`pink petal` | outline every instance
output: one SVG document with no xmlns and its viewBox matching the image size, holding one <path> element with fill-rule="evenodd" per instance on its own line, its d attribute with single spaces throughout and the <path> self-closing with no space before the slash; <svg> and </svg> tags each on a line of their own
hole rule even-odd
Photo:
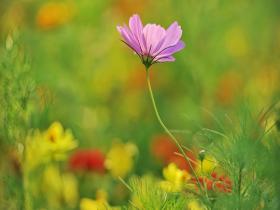
<svg viewBox="0 0 280 210">
<path fill-rule="evenodd" d="M 181 50 L 185 47 L 185 43 L 184 42 L 180 40 L 176 45 L 169 47 L 166 48 L 159 53 L 156 57 L 163 57 L 170 56 L 175 53 Z"/>
<path fill-rule="evenodd" d="M 129 21 L 129 26 L 132 33 L 140 48 L 142 52 L 143 52 L 146 47 L 145 48 L 142 35 L 143 27 L 140 17 L 136 14 L 132 16 Z"/>
<path fill-rule="evenodd" d="M 163 43 L 162 49 L 169 46 L 173 46 L 173 45 L 177 44 L 180 39 L 182 35 L 182 31 L 181 26 L 180 27 L 176 21 L 173 23 L 172 23 L 166 31 L 166 35 L 164 45 Z"/>
<path fill-rule="evenodd" d="M 169 57 L 162 57 L 156 60 L 156 62 L 171 62 L 175 61 L 175 58 L 171 56 L 167 56 Z"/>
<path fill-rule="evenodd" d="M 159 48 L 158 45 L 159 43 L 160 45 L 161 41 L 165 35 L 165 29 L 158 25 L 154 24 L 148 24 L 144 27 L 143 32 L 146 43 L 146 49 L 145 53 L 151 55 L 153 55 L 156 49 Z"/>
<path fill-rule="evenodd" d="M 135 39 L 129 28 L 125 25 L 123 27 L 119 26 L 118 25 L 117 29 L 120 33 L 126 43 L 127 44 L 138 54 L 142 53 L 141 52 L 141 51 L 140 47 L 138 43 Z"/>
</svg>

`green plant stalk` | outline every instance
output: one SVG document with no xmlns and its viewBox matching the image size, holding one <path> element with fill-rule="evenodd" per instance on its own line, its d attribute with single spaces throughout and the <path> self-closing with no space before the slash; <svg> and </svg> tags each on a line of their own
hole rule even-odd
<svg viewBox="0 0 280 210">
<path fill-rule="evenodd" d="M 23 175 L 23 182 L 24 198 L 24 209 L 27 210 L 32 210 L 31 200 L 29 188 L 29 173 L 27 171 L 29 170 L 24 170 Z"/>
<path fill-rule="evenodd" d="M 203 185 L 205 192 L 207 198 L 208 198 L 207 185 L 205 181 L 206 176 L 204 175 L 203 168 L 203 163 L 204 159 L 202 159 L 200 164 L 202 177 L 203 177 Z"/>
<path fill-rule="evenodd" d="M 26 142 L 24 143 L 23 160 L 23 175 L 22 179 L 23 183 L 24 203 L 24 210 L 33 210 L 33 206 L 32 201 L 30 187 L 30 175 L 32 170 L 31 170 L 27 164 L 26 157 L 27 151 L 27 147 L 28 147 Z"/>
<path fill-rule="evenodd" d="M 199 187 L 200 191 L 203 192 L 202 187 L 198 179 L 198 177 L 190 162 L 190 161 L 186 155 L 182 147 L 176 138 L 169 130 L 165 125 L 162 120 L 159 114 L 155 101 L 151 85 L 150 80 L 149 74 L 149 70 L 150 69 L 146 68 L 146 78 L 149 91 L 150 96 L 152 101 L 153 107 L 157 118 L 160 124 L 165 131 L 171 138 L 175 143 L 178 148 L 182 154 L 184 158 L 187 162 L 191 170 L 194 175 Z"/>
<path fill-rule="evenodd" d="M 239 203 L 239 209 L 241 209 L 241 195 L 242 197 L 241 192 L 242 176 L 242 173 L 243 167 L 241 167 L 239 168 L 238 183 L 238 189 Z"/>
</svg>

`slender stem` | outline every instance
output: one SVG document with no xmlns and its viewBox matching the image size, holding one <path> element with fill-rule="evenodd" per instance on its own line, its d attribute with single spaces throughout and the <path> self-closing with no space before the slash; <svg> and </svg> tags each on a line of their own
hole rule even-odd
<svg viewBox="0 0 280 210">
<path fill-rule="evenodd" d="M 238 188 L 239 202 L 239 209 L 241 209 L 241 195 L 242 197 L 241 192 L 242 176 L 242 173 L 243 167 L 241 167 L 239 168 L 238 183 Z"/>
<path fill-rule="evenodd" d="M 146 70 L 146 78 L 150 95 L 152 102 L 155 113 L 158 120 L 160 124 L 165 131 L 171 138 L 175 143 L 178 148 L 182 154 L 184 158 L 187 162 L 191 170 L 191 171 L 194 175 L 199 187 L 200 191 L 203 192 L 202 189 L 201 185 L 198 179 L 198 177 L 195 171 L 192 166 L 190 161 L 186 155 L 185 152 L 182 147 L 178 141 L 175 137 L 169 130 L 165 125 L 162 120 L 159 114 L 155 101 L 151 85 L 150 80 L 149 74 L 149 70 L 147 68 Z"/>
<path fill-rule="evenodd" d="M 24 198 L 23 204 L 24 206 L 24 210 L 31 210 L 33 209 L 32 204 L 30 188 L 30 183 L 29 183 L 31 171 L 29 165 L 28 167 L 26 159 L 27 153 L 27 146 L 26 141 L 24 145 L 23 155 L 24 159 L 23 160 L 23 173 L 22 177 Z"/>
<path fill-rule="evenodd" d="M 27 210 L 32 210 L 31 200 L 29 186 L 29 174 L 26 169 L 23 173 L 23 182 L 24 198 L 24 209 Z"/>
</svg>

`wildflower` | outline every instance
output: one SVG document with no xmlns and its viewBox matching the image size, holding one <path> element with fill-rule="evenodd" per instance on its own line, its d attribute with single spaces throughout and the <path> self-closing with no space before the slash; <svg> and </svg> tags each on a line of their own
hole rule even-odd
<svg viewBox="0 0 280 210">
<path fill-rule="evenodd" d="M 83 198 L 82 200 L 81 198 L 80 205 L 80 210 L 104 210 L 108 209 L 108 204 L 106 202 L 98 200 L 95 200 L 87 198 Z"/>
<path fill-rule="evenodd" d="M 222 75 L 218 83 L 217 89 L 216 92 L 216 97 L 219 104 L 226 106 L 231 105 L 234 103 L 237 98 L 238 94 L 240 94 L 240 90 L 244 89 L 243 88 L 243 82 L 239 74 L 233 71 L 229 71 Z"/>
<path fill-rule="evenodd" d="M 166 135 L 158 135 L 154 137 L 152 141 L 151 150 L 152 154 L 158 159 L 164 163 L 167 164 L 172 156 L 174 156 L 174 152 L 176 152 L 178 151 L 177 147 L 170 138 Z"/>
<path fill-rule="evenodd" d="M 137 68 L 135 68 L 135 70 L 129 72 L 127 82 L 127 87 L 126 87 L 128 90 L 129 91 L 141 89 L 142 90 L 146 85 L 146 73 L 143 71 L 139 71 L 140 67 L 137 66 Z M 151 79 L 155 82 L 159 82 L 155 80 L 158 78 L 154 77 L 154 76 L 153 72 L 150 72 L 150 75 Z"/>
<path fill-rule="evenodd" d="M 150 0 L 135 1 L 127 0 L 115 0 L 117 1 L 113 1 L 113 7 L 119 14 L 127 16 L 128 15 L 129 15 L 135 11 L 144 11 L 142 10 L 146 8 L 146 5 L 150 3 Z"/>
<path fill-rule="evenodd" d="M 180 170 L 174 163 L 170 163 L 168 166 L 163 169 L 163 175 L 166 181 L 165 182 L 161 182 L 161 185 L 165 190 L 170 191 L 177 191 L 181 190 L 186 180 L 190 179 L 190 174 L 188 174 L 188 172 L 184 170 Z"/>
<path fill-rule="evenodd" d="M 48 150 L 48 148 L 44 145 L 46 145 L 46 141 L 45 143 L 42 133 L 39 131 L 37 130 L 30 134 L 26 137 L 25 144 L 24 153 L 23 167 L 25 172 L 29 171 L 35 168 L 40 164 L 46 162 L 47 162 Z"/>
<path fill-rule="evenodd" d="M 172 23 L 166 31 L 162 26 L 154 24 L 148 24 L 143 27 L 140 17 L 136 14 L 130 18 L 129 23 L 129 27 L 124 24 L 123 26 L 118 26 L 117 29 L 121 35 L 124 43 L 130 47 L 139 57 L 147 70 L 152 64 L 162 62 L 171 62 L 176 59 L 171 55 L 183 49 L 185 46 L 184 42 L 180 40 L 182 33 L 181 26 L 179 26 L 177 22 Z"/>
<path fill-rule="evenodd" d="M 218 189 L 221 193 L 222 192 L 228 193 L 232 191 L 232 182 L 229 177 L 223 175 L 219 177 L 216 178 L 219 178 L 214 180 L 217 182 L 214 182 L 214 187 Z M 213 175 L 212 176 L 213 178 Z"/>
<path fill-rule="evenodd" d="M 62 126 L 59 122 L 54 122 L 47 130 L 43 135 L 49 149 L 52 154 L 53 158 L 58 160 L 65 159 L 66 157 L 66 152 L 71 150 L 78 146 L 76 141 L 75 141 L 71 131 L 69 130 L 64 130 Z"/>
<path fill-rule="evenodd" d="M 132 170 L 134 161 L 133 159 L 137 152 L 137 148 L 134 144 L 128 143 L 125 144 L 121 143 L 116 143 L 110 150 L 107 155 L 105 163 L 106 168 L 111 172 L 112 176 L 116 177 L 124 177 Z"/>
<path fill-rule="evenodd" d="M 209 155 L 205 154 L 203 155 L 205 155 L 204 159 L 199 161 L 196 167 L 196 172 L 199 174 L 206 174 L 212 172 L 215 168 L 216 166 L 217 168 L 217 163 L 215 158 Z"/>
<path fill-rule="evenodd" d="M 185 152 L 186 157 L 189 159 L 190 165 L 182 155 L 181 153 L 179 156 L 178 152 L 171 156 L 168 162 L 171 163 L 175 163 L 181 170 L 185 170 L 189 172 L 193 172 L 191 168 L 195 169 L 196 165 L 196 161 L 195 157 L 192 152 L 189 151 Z M 191 167 L 190 166 L 191 164 Z"/>
<path fill-rule="evenodd" d="M 72 16 L 73 10 L 72 12 L 73 8 L 69 5 L 64 3 L 53 2 L 49 2 L 49 3 L 44 4 L 39 10 L 37 14 L 36 21 L 38 26 L 43 29 L 48 29 L 62 25 L 69 21 Z"/>
<path fill-rule="evenodd" d="M 118 210 L 121 208 L 115 207 L 111 207 L 108 203 L 108 197 L 107 192 L 101 189 L 98 189 L 96 193 L 96 199 L 85 198 L 81 199 L 80 204 L 80 210 L 102 210 L 113 209 Z"/>
<path fill-rule="evenodd" d="M 69 164 L 71 169 L 76 171 L 78 170 L 89 171 L 93 171 L 101 173 L 103 173 L 105 170 L 104 161 L 105 163 L 105 156 L 100 150 L 96 149 L 90 149 L 86 150 L 79 150 L 72 155 L 69 160 Z"/>
<path fill-rule="evenodd" d="M 219 176 L 216 172 L 212 172 L 210 177 L 206 177 L 204 176 L 198 177 L 198 180 L 201 186 L 205 187 L 208 191 L 218 192 L 229 193 L 232 191 L 232 181 L 227 177 L 223 175 Z M 191 178 L 191 182 L 193 182 L 196 186 L 198 182 L 197 181 L 195 178 Z"/>
<path fill-rule="evenodd" d="M 201 205 L 198 201 L 194 200 L 191 200 L 188 204 L 187 209 L 190 210 L 205 210 L 206 208 L 206 207 Z"/>
<path fill-rule="evenodd" d="M 247 55 L 250 49 L 249 43 L 248 43 L 246 31 L 242 28 L 238 26 L 236 26 L 232 28 L 226 33 L 225 40 L 225 46 L 229 54 L 234 57 L 241 57 Z"/>
<path fill-rule="evenodd" d="M 159 135 L 155 137 L 154 137 L 151 148 L 151 150 L 153 154 L 157 159 L 161 160 L 164 164 L 175 163 L 180 169 L 188 171 L 188 172 L 191 171 L 188 163 L 182 156 L 178 155 L 179 151 L 175 143 L 166 135 Z M 195 165 L 195 156 L 190 152 L 186 152 L 186 156 L 190 159 L 190 163 L 194 169 Z"/>
<path fill-rule="evenodd" d="M 64 160 L 67 156 L 67 152 L 73 149 L 78 145 L 72 134 L 70 130 L 65 131 L 60 123 L 54 122 L 45 132 L 41 132 L 37 130 L 27 136 L 25 144 L 24 161 L 23 166 L 24 164 L 24 170 L 29 170 L 33 169 L 39 165 L 39 164 L 46 163 L 50 161 L 59 160 Z"/>
<path fill-rule="evenodd" d="M 248 87 L 249 94 L 256 98 L 255 100 L 258 100 L 258 105 L 263 103 L 263 101 L 267 101 L 271 100 L 271 99 L 275 93 L 279 92 L 279 82 L 280 76 L 279 69 L 277 69 L 277 67 L 270 64 L 269 64 L 262 66 L 260 70 L 255 72 L 251 79 L 251 82 L 250 80 L 247 89 Z"/>
<path fill-rule="evenodd" d="M 44 195 L 46 195 L 48 202 L 53 208 L 57 208 L 61 205 L 61 201 L 63 201 L 67 206 L 72 207 L 76 206 L 76 205 L 78 198 L 78 183 L 75 177 L 70 173 L 61 173 L 58 168 L 52 165 L 51 165 L 47 167 L 43 173 L 42 184 L 42 189 L 41 189 Z"/>
</svg>

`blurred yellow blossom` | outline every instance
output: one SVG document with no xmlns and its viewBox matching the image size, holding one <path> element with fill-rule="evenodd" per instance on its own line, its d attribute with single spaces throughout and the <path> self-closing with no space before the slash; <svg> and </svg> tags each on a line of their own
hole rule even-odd
<svg viewBox="0 0 280 210">
<path fill-rule="evenodd" d="M 45 139 L 52 154 L 55 159 L 62 159 L 66 158 L 66 152 L 71 150 L 77 147 L 77 142 L 75 141 L 71 131 L 69 130 L 64 130 L 62 126 L 59 122 L 54 122 L 44 134 Z"/>
<path fill-rule="evenodd" d="M 107 203 L 101 200 L 95 200 L 87 198 L 83 198 L 82 200 L 81 198 L 80 205 L 80 210 L 107 210 L 108 208 Z"/>
<path fill-rule="evenodd" d="M 54 122 L 45 132 L 41 132 L 37 130 L 27 136 L 25 144 L 24 159 L 24 163 L 23 163 L 25 170 L 30 170 L 34 168 L 41 163 L 45 163 L 52 160 L 64 160 L 67 156 L 67 152 L 77 147 L 77 142 L 74 138 L 70 130 L 64 131 L 62 125 L 58 122 Z"/>
<path fill-rule="evenodd" d="M 117 207 L 112 207 L 107 203 L 108 196 L 107 192 L 102 189 L 98 189 L 96 192 L 96 199 L 85 198 L 81 199 L 80 204 L 80 210 L 108 210 L 113 209 L 117 210 L 121 209 Z"/>
<path fill-rule="evenodd" d="M 129 143 L 123 144 L 125 143 L 115 143 L 109 151 L 106 158 L 105 165 L 107 169 L 111 172 L 112 176 L 116 177 L 124 177 L 132 170 L 134 161 L 134 157 L 138 151 L 136 145 Z"/>
<path fill-rule="evenodd" d="M 49 29 L 67 23 L 71 18 L 73 14 L 73 9 L 72 5 L 61 2 L 49 2 L 45 4 L 39 9 L 39 10 L 37 14 L 36 21 L 38 26 L 43 29 Z"/>
<path fill-rule="evenodd" d="M 198 163 L 196 169 L 196 173 L 198 174 L 207 173 L 211 173 L 217 166 L 217 162 L 215 158 L 209 155 L 206 155 L 202 162 L 200 160 Z"/>
<path fill-rule="evenodd" d="M 63 189 L 63 194 L 65 201 L 69 206 L 74 207 L 76 204 L 79 196 L 78 193 L 78 183 L 74 175 L 69 173 L 64 173 L 62 177 Z"/>
<path fill-rule="evenodd" d="M 225 42 L 226 48 L 229 54 L 234 57 L 238 57 L 246 55 L 248 53 L 249 47 L 245 31 L 240 27 L 238 26 L 236 26 L 232 28 L 226 33 L 225 40 Z"/>
<path fill-rule="evenodd" d="M 276 66 L 270 64 L 266 64 L 266 65 L 261 66 L 259 70 L 255 71 L 255 72 L 249 80 L 245 90 L 245 94 L 249 96 L 249 97 L 252 101 L 256 107 L 256 108 L 261 109 L 263 108 L 264 104 L 268 104 L 279 91 L 280 89 L 279 83 L 280 77 L 279 68 L 278 70 Z"/>
<path fill-rule="evenodd" d="M 206 207 L 203 206 L 198 203 L 198 201 L 194 200 L 193 200 L 189 202 L 187 208 L 189 210 L 206 210 Z"/>
<path fill-rule="evenodd" d="M 73 175 L 69 173 L 61 173 L 58 168 L 52 165 L 51 165 L 47 167 L 43 173 L 42 186 L 42 191 L 46 197 L 48 201 L 48 203 L 52 205 L 53 208 L 60 206 L 65 204 L 70 207 L 75 207 L 76 204 L 78 200 L 79 195 L 78 194 L 78 183 L 74 175 Z"/>
<path fill-rule="evenodd" d="M 180 170 L 175 163 L 170 163 L 168 166 L 163 169 L 163 176 L 165 179 L 165 181 L 160 182 L 160 185 L 164 190 L 169 191 L 180 191 L 184 185 L 184 184 L 187 180 L 191 178 L 190 174 L 186 171 L 184 170 Z"/>
<path fill-rule="evenodd" d="M 47 147 L 45 146 L 46 142 L 44 142 L 43 136 L 39 130 L 36 130 L 31 134 L 27 136 L 25 143 L 24 152 L 23 151 L 24 157 L 23 163 L 24 171 L 26 172 L 36 167 L 41 163 L 46 162 L 47 153 Z"/>
</svg>

